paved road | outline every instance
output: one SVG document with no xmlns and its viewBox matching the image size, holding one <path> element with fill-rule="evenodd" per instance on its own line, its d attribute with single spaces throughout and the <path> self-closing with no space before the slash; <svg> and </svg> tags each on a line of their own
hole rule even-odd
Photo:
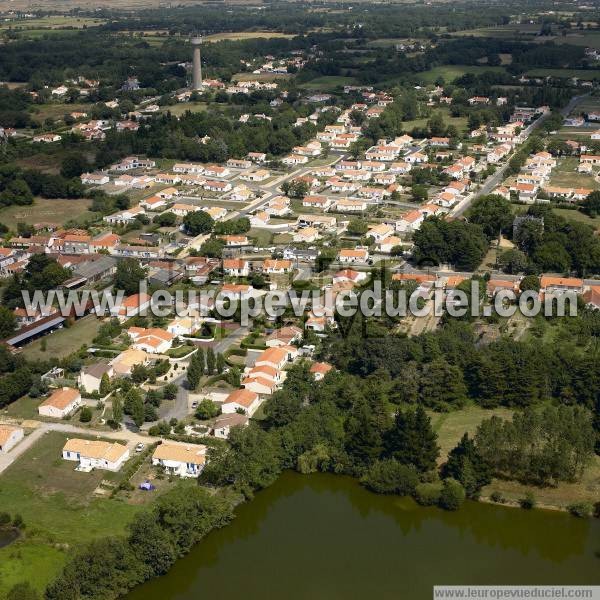
<svg viewBox="0 0 600 600">
<path fill-rule="evenodd" d="M 166 401 L 162 406 L 164 411 L 159 411 L 160 418 L 168 421 L 173 418 L 180 420 L 189 415 L 189 391 L 186 386 L 186 375 L 183 373 L 169 382 L 178 386 L 178 392 L 174 401 Z M 217 342 L 212 346 L 215 354 L 224 353 L 235 344 L 248 335 L 249 328 L 245 327 L 239 327 L 224 339 Z M 141 427 L 144 429 L 148 428 L 152 424 L 146 424 Z M 208 343 L 201 347 L 210 347 Z"/>
<path fill-rule="evenodd" d="M 456 218 L 462 215 L 470 206 L 476 197 L 489 194 L 500 184 L 505 177 L 506 170 L 507 170 L 510 158 L 515 153 L 511 153 L 508 158 L 484 183 L 477 192 L 472 194 L 456 206 L 448 215 Z M 563 116 L 570 114 L 580 101 L 590 94 L 586 94 L 573 97 L 565 107 L 560 111 Z M 550 116 L 551 112 L 541 116 L 527 127 L 523 132 L 525 139 Z"/>
<path fill-rule="evenodd" d="M 128 444 L 147 443 L 160 440 L 146 435 L 141 435 L 125 429 L 118 431 L 106 431 L 94 430 L 63 423 L 42 423 L 40 426 L 27 436 L 14 448 L 7 454 L 0 454 L 0 474 L 5 470 L 18 458 L 31 447 L 46 433 L 52 431 L 56 431 L 64 433 L 70 433 L 88 437 L 92 436 L 128 442 Z"/>
</svg>

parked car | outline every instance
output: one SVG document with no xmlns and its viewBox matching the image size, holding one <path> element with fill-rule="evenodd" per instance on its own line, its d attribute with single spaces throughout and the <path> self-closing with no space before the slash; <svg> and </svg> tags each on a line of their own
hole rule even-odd
<svg viewBox="0 0 600 600">
<path fill-rule="evenodd" d="M 142 452 L 144 450 L 145 446 L 146 445 L 142 443 L 138 443 L 135 448 L 135 452 L 138 453 Z"/>
</svg>

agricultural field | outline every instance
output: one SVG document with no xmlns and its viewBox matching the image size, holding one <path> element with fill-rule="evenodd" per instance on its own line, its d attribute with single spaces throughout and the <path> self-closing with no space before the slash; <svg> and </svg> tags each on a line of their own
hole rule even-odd
<svg viewBox="0 0 600 600">
<path fill-rule="evenodd" d="M 273 81 L 290 78 L 290 75 L 282 73 L 266 73 L 254 74 L 250 72 L 240 72 L 232 75 L 232 81 L 242 82 L 247 81 L 257 81 L 264 82 Z M 214 109 L 214 104 L 212 108 Z"/>
<path fill-rule="evenodd" d="M 105 24 L 106 20 L 95 18 L 66 16 L 56 15 L 39 18 L 29 19 L 18 19 L 6 21 L 0 24 L 0 30 L 20 28 L 76 28 L 81 28 L 95 26 Z"/>
<path fill-rule="evenodd" d="M 61 225 L 72 220 L 82 221 L 93 217 L 97 214 L 90 211 L 90 200 L 86 199 L 50 199 L 36 198 L 33 205 L 27 206 L 21 206 L 15 205 L 0 209 L 0 222 L 11 229 L 16 229 L 17 223 L 22 222 L 28 224 L 43 222 L 55 223 Z"/>
</svg>

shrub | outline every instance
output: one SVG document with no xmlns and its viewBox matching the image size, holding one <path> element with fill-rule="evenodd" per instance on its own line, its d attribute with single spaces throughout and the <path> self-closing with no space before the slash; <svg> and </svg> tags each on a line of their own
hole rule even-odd
<svg viewBox="0 0 600 600">
<path fill-rule="evenodd" d="M 581 518 L 586 518 L 591 516 L 594 510 L 594 508 L 591 503 L 583 502 L 577 502 L 571 504 L 567 506 L 568 511 L 574 516 Z"/>
<path fill-rule="evenodd" d="M 594 505 L 594 507 L 593 516 L 596 518 L 600 518 L 600 502 L 596 502 Z"/>
<path fill-rule="evenodd" d="M 494 491 L 490 496 L 490 498 L 493 502 L 502 504 L 506 501 L 504 497 L 501 492 L 497 491 Z"/>
<path fill-rule="evenodd" d="M 0 512 L 0 527 L 2 527 L 8 525 L 11 521 L 11 517 L 9 513 L 5 512 Z"/>
<path fill-rule="evenodd" d="M 419 478 L 417 473 L 413 467 L 404 465 L 393 459 L 376 461 L 361 480 L 362 484 L 369 489 L 377 493 L 386 494 L 413 495 L 419 482 Z"/>
<path fill-rule="evenodd" d="M 92 412 L 90 408 L 86 406 L 84 406 L 81 410 L 79 416 L 79 418 L 80 422 L 87 423 L 91 421 L 92 419 Z"/>
<path fill-rule="evenodd" d="M 524 509 L 531 509 L 535 508 L 536 504 L 535 496 L 530 492 L 528 492 L 525 496 L 524 498 L 519 499 L 519 505 Z"/>
<path fill-rule="evenodd" d="M 18 529 L 24 529 L 25 527 L 25 523 L 22 516 L 20 514 L 16 514 L 13 518 L 12 523 L 13 526 Z"/>
<path fill-rule="evenodd" d="M 448 478 L 444 480 L 439 499 L 439 506 L 446 510 L 458 510 L 466 498 L 466 493 L 464 488 L 460 482 L 452 478 Z"/>
<path fill-rule="evenodd" d="M 439 483 L 421 483 L 416 486 L 414 497 L 417 502 L 418 503 L 423 506 L 430 506 L 437 505 L 439 501 L 441 492 L 441 487 Z"/>
</svg>

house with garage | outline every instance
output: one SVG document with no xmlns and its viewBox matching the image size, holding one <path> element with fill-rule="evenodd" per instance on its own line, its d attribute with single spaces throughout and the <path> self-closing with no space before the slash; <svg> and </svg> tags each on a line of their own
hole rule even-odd
<svg viewBox="0 0 600 600">
<path fill-rule="evenodd" d="M 245 414 L 250 417 L 256 412 L 261 403 L 258 393 L 245 389 L 239 389 L 230 393 L 224 401 L 221 407 L 223 414 L 227 414 L 236 413 Z"/>
<path fill-rule="evenodd" d="M 164 354 L 170 349 L 175 338 L 174 334 L 159 328 L 152 328 L 130 327 L 127 332 L 133 343 L 132 347 L 137 350 L 141 350 L 150 354 Z"/>
<path fill-rule="evenodd" d="M 78 470 L 89 472 L 94 468 L 116 472 L 119 471 L 130 455 L 130 451 L 126 445 L 114 442 L 109 442 L 98 440 L 92 440 L 73 438 L 67 441 L 62 450 L 62 456 L 64 460 L 74 461 L 79 463 Z"/>
<path fill-rule="evenodd" d="M 64 418 L 74 412 L 81 404 L 81 395 L 78 389 L 64 387 L 55 391 L 45 400 L 38 406 L 38 412 L 40 416 L 60 419 Z"/>
<path fill-rule="evenodd" d="M 99 362 L 83 366 L 78 377 L 78 386 L 88 392 L 99 392 L 101 382 L 103 376 L 106 375 L 109 379 L 115 375 L 112 367 L 108 364 Z"/>
<path fill-rule="evenodd" d="M 202 471 L 206 463 L 206 446 L 191 444 L 186 444 L 169 441 L 164 441 L 157 446 L 152 456 L 152 464 L 163 468 L 168 475 L 175 475 L 183 478 L 192 477 L 197 477 Z"/>
<path fill-rule="evenodd" d="M 24 435 L 24 431 L 21 427 L 5 424 L 0 424 L 0 454 L 7 453 L 23 439 Z"/>
</svg>

